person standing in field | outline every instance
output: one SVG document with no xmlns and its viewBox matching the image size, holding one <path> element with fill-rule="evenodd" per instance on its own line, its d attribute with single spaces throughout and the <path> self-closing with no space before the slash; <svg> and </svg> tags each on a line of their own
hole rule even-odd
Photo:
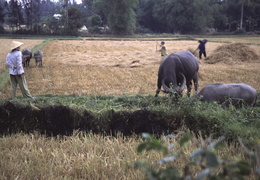
<svg viewBox="0 0 260 180">
<path fill-rule="evenodd" d="M 205 45 L 207 42 L 207 40 L 205 39 L 203 40 L 199 40 L 198 42 L 200 43 L 197 49 L 199 49 L 199 58 L 202 59 L 202 54 L 203 54 L 205 58 L 206 56 L 206 50 Z"/>
<path fill-rule="evenodd" d="M 162 61 L 167 55 L 167 53 L 165 43 L 163 40 L 160 45 L 160 50 L 159 50 L 161 53 Z"/>
<path fill-rule="evenodd" d="M 16 41 L 12 41 L 11 46 L 10 48 L 11 52 L 7 54 L 6 59 L 6 63 L 9 68 L 9 71 L 12 89 L 12 99 L 15 100 L 16 100 L 17 92 L 17 85 L 19 84 L 20 89 L 23 95 L 23 97 L 34 99 L 30 93 L 28 89 L 24 73 L 24 70 L 22 64 L 22 54 L 20 51 L 20 46 L 24 43 Z"/>
</svg>

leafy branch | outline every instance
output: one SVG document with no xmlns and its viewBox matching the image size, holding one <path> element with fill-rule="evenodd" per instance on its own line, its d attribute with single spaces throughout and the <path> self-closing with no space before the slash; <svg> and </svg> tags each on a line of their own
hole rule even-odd
<svg viewBox="0 0 260 180">
<path fill-rule="evenodd" d="M 144 162 L 136 162 L 134 167 L 138 168 L 143 169 L 145 174 L 146 179 L 161 180 L 169 179 L 173 180 L 188 179 L 194 179 L 198 180 L 207 179 L 211 180 L 226 179 L 244 179 L 245 177 L 254 176 L 259 179 L 260 177 L 257 169 L 255 169 L 257 161 L 257 153 L 252 152 L 243 145 L 242 141 L 239 142 L 243 148 L 251 161 L 243 159 L 239 159 L 233 160 L 235 158 L 229 157 L 220 157 L 217 152 L 222 148 L 226 146 L 223 136 L 217 140 L 213 141 L 210 136 L 207 140 L 202 140 L 201 144 L 199 148 L 195 150 L 190 154 L 185 153 L 184 147 L 188 146 L 189 142 L 191 142 L 193 135 L 190 133 L 183 135 L 179 140 L 177 144 L 170 143 L 167 147 L 166 143 L 166 139 L 175 138 L 175 135 L 167 136 L 162 140 L 158 140 L 151 135 L 143 132 L 142 136 L 146 141 L 138 145 L 137 151 L 138 153 L 147 152 L 154 150 L 160 152 L 162 152 L 165 157 L 161 159 L 154 165 L 150 165 Z M 174 162 L 179 158 L 184 161 L 184 165 L 182 169 L 176 167 Z M 178 145 L 180 148 L 180 150 L 176 149 Z"/>
</svg>

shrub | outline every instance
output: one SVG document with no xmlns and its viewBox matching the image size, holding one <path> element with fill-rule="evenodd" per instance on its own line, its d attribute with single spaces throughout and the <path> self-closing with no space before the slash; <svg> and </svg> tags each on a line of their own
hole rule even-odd
<svg viewBox="0 0 260 180">
<path fill-rule="evenodd" d="M 167 146 L 165 144 L 166 140 L 158 140 L 149 134 L 143 132 L 142 136 L 146 141 L 140 144 L 137 149 L 137 152 L 140 153 L 144 151 L 148 152 L 152 150 L 155 150 L 164 154 L 165 158 L 159 160 L 158 163 L 151 165 L 140 161 L 135 163 L 135 167 L 143 169 L 147 180 L 156 180 L 169 179 L 173 180 L 188 179 L 195 179 L 199 180 L 206 179 L 216 180 L 227 179 L 244 179 L 244 177 L 250 177 L 254 176 L 258 179 L 260 177 L 259 170 L 259 164 L 257 164 L 258 154 L 259 152 L 254 153 L 247 149 L 241 141 L 239 142 L 248 156 L 248 160 L 244 159 L 235 159 L 232 157 L 225 156 L 221 158 L 217 151 L 221 149 L 220 148 L 225 146 L 224 137 L 219 138 L 218 140 L 214 141 L 210 138 L 205 139 L 207 140 L 202 141 L 200 147 L 192 152 L 191 154 L 187 154 L 184 147 L 190 142 L 193 136 L 191 133 L 187 133 L 179 139 L 178 144 L 171 144 Z M 184 164 L 182 169 L 176 168 L 175 163 L 177 159 L 181 159 L 184 163 Z M 177 146 L 180 146 L 179 150 L 172 151 L 173 149 L 177 149 Z M 170 136 L 171 139 L 175 136 Z"/>
</svg>

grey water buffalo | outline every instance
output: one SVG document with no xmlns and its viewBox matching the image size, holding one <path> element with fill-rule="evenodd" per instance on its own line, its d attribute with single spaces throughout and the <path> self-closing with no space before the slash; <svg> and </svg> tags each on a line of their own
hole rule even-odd
<svg viewBox="0 0 260 180">
<path fill-rule="evenodd" d="M 35 63 L 36 61 L 36 67 L 42 66 L 42 64 L 43 52 L 40 50 L 36 50 L 34 53 Z"/>
<path fill-rule="evenodd" d="M 159 68 L 158 75 L 157 88 L 155 97 L 157 97 L 160 91 L 167 93 L 173 94 L 174 92 L 175 98 L 176 97 L 182 96 L 182 92 L 184 89 L 186 84 L 188 90 L 187 92 L 187 96 L 189 97 L 191 92 L 192 86 L 192 81 L 193 81 L 196 93 L 197 95 L 198 85 L 198 78 L 199 62 L 197 58 L 190 52 L 189 51 L 185 51 L 185 52 L 174 53 L 167 56 L 161 63 Z M 162 86 L 164 90 L 160 90 Z"/>
<path fill-rule="evenodd" d="M 228 84 L 212 83 L 214 84 L 209 84 L 207 85 L 202 89 L 200 91 L 197 95 L 197 98 L 204 102 L 209 102 L 216 101 L 222 104 L 228 105 L 232 104 L 236 107 L 241 107 L 243 103 L 250 106 L 254 106 L 256 102 L 257 96 L 257 90 L 252 87 L 248 85 L 243 83 L 235 84 Z"/>
<path fill-rule="evenodd" d="M 22 63 L 24 67 L 29 67 L 30 61 L 32 57 L 32 53 L 31 50 L 27 49 L 23 49 L 22 52 Z"/>
</svg>

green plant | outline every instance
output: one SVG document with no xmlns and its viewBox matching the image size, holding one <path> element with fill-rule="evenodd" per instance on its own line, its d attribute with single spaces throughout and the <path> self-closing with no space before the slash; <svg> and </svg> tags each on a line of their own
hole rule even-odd
<svg viewBox="0 0 260 180">
<path fill-rule="evenodd" d="M 9 69 L 6 68 L 6 69 L 1 72 L 0 73 L 0 90 L 2 90 L 6 85 L 9 81 L 9 72 L 8 74 Z"/>
<path fill-rule="evenodd" d="M 172 179 L 170 180 L 191 179 L 201 180 L 204 179 L 216 180 L 219 179 L 243 179 L 246 177 L 253 177 L 259 178 L 259 167 L 257 163 L 257 153 L 252 152 L 243 145 L 242 140 L 240 143 L 249 158 L 236 158 L 225 155 L 222 158 L 218 152 L 220 148 L 225 146 L 224 137 L 219 138 L 218 140 L 214 141 L 210 138 L 201 141 L 201 146 L 190 154 L 185 153 L 185 148 L 191 141 L 193 137 L 192 133 L 187 133 L 179 139 L 178 144 L 171 143 L 167 146 L 165 146 L 167 137 L 163 140 L 158 140 L 149 134 L 143 132 L 142 136 L 146 141 L 140 144 L 137 149 L 137 152 L 140 153 L 144 151 L 148 151 L 155 150 L 163 153 L 167 157 L 160 159 L 157 163 L 153 165 L 149 165 L 144 162 L 136 162 L 134 167 L 144 169 L 146 179 L 161 180 Z M 174 161 L 175 163 L 179 157 L 184 163 L 181 169 L 176 167 Z M 171 136 L 167 138 L 174 138 L 175 136 L 171 135 Z M 176 149 L 175 152 L 171 150 Z M 255 171 L 253 170 L 257 167 Z"/>
</svg>

